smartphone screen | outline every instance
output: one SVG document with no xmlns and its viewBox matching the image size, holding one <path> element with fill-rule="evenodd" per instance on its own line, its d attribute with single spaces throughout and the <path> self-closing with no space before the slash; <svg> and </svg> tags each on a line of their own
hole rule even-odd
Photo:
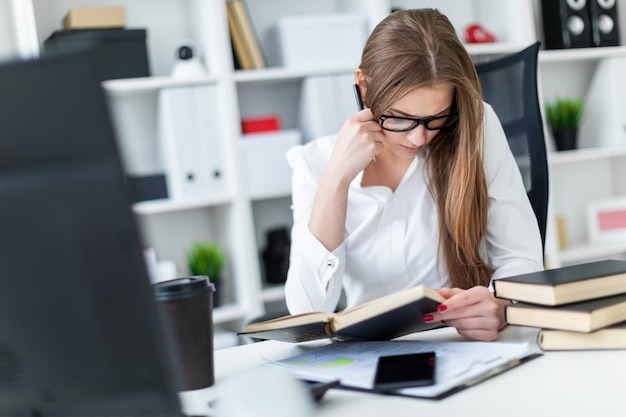
<svg viewBox="0 0 626 417">
<path fill-rule="evenodd" d="M 436 356 L 435 352 L 418 353 L 389 356 L 381 356 L 378 361 L 374 384 L 374 390 L 388 390 L 411 387 L 416 387 L 432 385 L 435 383 L 435 372 Z"/>
</svg>

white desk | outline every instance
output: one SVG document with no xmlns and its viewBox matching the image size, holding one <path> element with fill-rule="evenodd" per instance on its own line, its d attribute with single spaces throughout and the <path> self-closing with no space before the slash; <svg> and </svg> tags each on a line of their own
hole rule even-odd
<svg viewBox="0 0 626 417">
<path fill-rule="evenodd" d="M 397 397 L 333 389 L 327 392 L 317 409 L 317 416 L 370 416 L 409 417 L 428 416 L 432 417 L 455 416 L 505 417 L 514 416 L 621 416 L 626 416 L 626 350 L 610 351 L 550 352 L 479 384 L 441 400 L 433 400 Z M 300 353 L 298 345 L 272 341 L 268 341 L 215 351 L 216 386 L 220 385 L 220 379 L 263 363 L 264 359 L 281 359 Z M 180 394 L 186 414 L 202 415 L 207 413 L 205 405 L 215 394 L 215 387 L 204 390 Z M 447 328 L 411 335 L 409 339 L 448 341 L 461 339 L 453 329 Z M 520 327 L 510 326 L 501 333 L 499 340 L 535 340 L 536 330 Z"/>
</svg>

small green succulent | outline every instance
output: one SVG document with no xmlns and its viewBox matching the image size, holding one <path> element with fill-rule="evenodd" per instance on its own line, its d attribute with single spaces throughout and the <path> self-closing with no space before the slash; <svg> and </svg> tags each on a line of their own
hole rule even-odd
<svg viewBox="0 0 626 417">
<path fill-rule="evenodd" d="M 227 260 L 227 257 L 225 253 L 217 243 L 213 242 L 198 242 L 193 244 L 187 253 L 187 262 L 190 272 L 194 275 L 204 275 L 209 277 L 210 281 L 214 282 L 218 282 L 222 276 L 223 270 Z"/>
<path fill-rule="evenodd" d="M 545 112 L 548 124 L 554 132 L 567 129 L 573 129 L 578 128 L 583 114 L 584 104 L 583 100 L 579 98 L 564 98 L 562 99 L 558 99 L 553 103 L 546 103 L 545 108 Z"/>
</svg>

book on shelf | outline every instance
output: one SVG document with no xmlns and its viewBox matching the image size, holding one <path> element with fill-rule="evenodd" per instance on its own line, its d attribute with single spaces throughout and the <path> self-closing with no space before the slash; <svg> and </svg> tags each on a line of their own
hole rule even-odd
<svg viewBox="0 0 626 417">
<path fill-rule="evenodd" d="M 538 343 L 542 350 L 593 350 L 626 349 L 626 321 L 588 333 L 548 329 L 541 329 L 538 334 Z"/>
<path fill-rule="evenodd" d="M 234 56 L 235 68 L 239 67 L 246 70 L 251 69 L 259 69 L 267 67 L 260 46 L 259 41 L 256 35 L 246 6 L 243 0 L 230 0 L 226 2 L 226 8 L 232 45 Z"/>
<path fill-rule="evenodd" d="M 621 322 L 626 320 L 626 294 L 620 294 L 615 296 L 606 297 L 558 306 L 545 306 L 523 303 L 515 303 L 507 305 L 505 310 L 506 320 L 508 324 L 552 329 L 582 332 L 591 332 L 601 328 Z"/>
<path fill-rule="evenodd" d="M 551 306 L 555 306 L 619 294 L 626 293 L 626 261 L 616 260 L 604 260 L 541 271 L 493 280 L 495 297 L 536 304 Z"/>
<path fill-rule="evenodd" d="M 348 340 L 388 340 L 408 334 L 440 327 L 442 323 L 426 323 L 422 321 L 422 315 L 435 311 L 444 300 L 438 293 L 427 287 L 420 285 L 361 304 L 335 313 L 317 312 L 285 316 L 263 322 L 250 324 L 238 334 L 255 338 L 276 340 L 296 343 L 321 339 Z"/>
</svg>

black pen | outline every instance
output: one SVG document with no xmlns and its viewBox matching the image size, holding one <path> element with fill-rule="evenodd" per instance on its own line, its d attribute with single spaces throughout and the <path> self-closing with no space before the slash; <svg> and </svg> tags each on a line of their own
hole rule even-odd
<svg viewBox="0 0 626 417">
<path fill-rule="evenodd" d="M 361 111 L 364 109 L 364 105 L 363 104 L 359 86 L 357 85 L 359 84 L 354 84 L 354 92 L 357 104 L 358 110 Z"/>
<path fill-rule="evenodd" d="M 353 90 L 354 90 L 355 97 L 357 104 L 358 110 L 361 111 L 365 108 L 364 107 L 360 90 L 360 88 L 358 84 L 354 84 Z M 372 161 L 376 162 L 376 157 L 374 156 Z"/>
</svg>

